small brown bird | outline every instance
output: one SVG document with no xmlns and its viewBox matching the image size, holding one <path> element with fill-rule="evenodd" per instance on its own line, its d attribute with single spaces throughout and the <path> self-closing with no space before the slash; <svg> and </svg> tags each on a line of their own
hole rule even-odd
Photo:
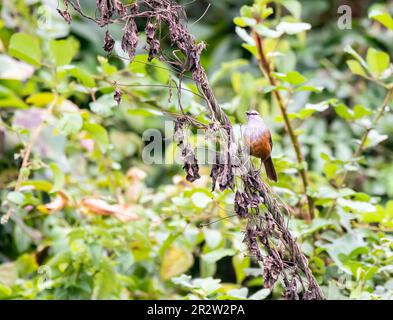
<svg viewBox="0 0 393 320">
<path fill-rule="evenodd" d="M 244 140 L 246 145 L 249 149 L 252 156 L 262 159 L 261 160 L 264 164 L 266 172 L 268 178 L 276 182 L 278 181 L 277 176 L 274 165 L 271 158 L 272 146 L 272 140 L 270 131 L 265 124 L 262 118 L 257 111 L 246 111 L 247 119 L 247 123 L 244 130 L 243 135 Z"/>
</svg>

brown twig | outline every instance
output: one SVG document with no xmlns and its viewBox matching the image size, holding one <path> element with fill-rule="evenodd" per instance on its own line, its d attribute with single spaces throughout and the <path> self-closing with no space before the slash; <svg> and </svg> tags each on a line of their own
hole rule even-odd
<svg viewBox="0 0 393 320">
<path fill-rule="evenodd" d="M 28 167 L 29 163 L 30 156 L 32 148 L 45 124 L 45 119 L 43 119 L 41 123 L 37 126 L 33 132 L 31 138 L 24 151 L 24 154 L 21 166 L 19 170 L 19 174 L 13 191 L 17 192 L 21 187 L 23 182 L 24 176 L 24 169 Z M 8 222 L 13 212 L 12 206 L 7 211 L 1 218 L 1 224 L 4 224 Z M 56 94 L 51 102 L 48 107 L 47 111 L 47 115 L 51 115 L 52 111 L 58 100 L 58 95 Z M 17 219 L 12 219 L 16 222 L 21 226 L 22 220 L 15 218 Z M 33 233 L 29 232 L 28 235 L 30 235 Z M 32 238 L 37 238 L 36 236 Z M 26 232 L 26 228 L 25 229 Z"/>
<path fill-rule="evenodd" d="M 304 159 L 298 138 L 293 128 L 286 109 L 286 105 L 283 98 L 278 90 L 274 90 L 273 93 L 277 101 L 281 113 L 284 120 L 286 130 L 291 140 L 296 156 L 299 167 L 299 171 L 302 182 L 304 195 L 307 197 L 308 207 L 307 220 L 309 223 L 314 216 L 315 211 L 315 207 L 314 202 L 312 197 L 308 195 L 308 184 L 309 186 L 308 172 L 304 165 Z M 253 32 L 259 57 L 259 65 L 263 73 L 268 80 L 271 85 L 276 87 L 278 85 L 276 80 L 273 76 L 269 61 L 267 59 L 263 49 L 263 43 L 261 37 L 255 31 Z"/>
</svg>

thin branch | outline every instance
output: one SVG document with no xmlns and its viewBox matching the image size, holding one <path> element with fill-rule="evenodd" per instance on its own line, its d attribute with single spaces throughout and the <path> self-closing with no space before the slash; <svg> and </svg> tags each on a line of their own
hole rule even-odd
<svg viewBox="0 0 393 320">
<path fill-rule="evenodd" d="M 25 149 L 23 158 L 21 166 L 19 170 L 17 181 L 15 185 L 14 191 L 17 192 L 21 187 L 23 182 L 24 176 L 24 169 L 28 167 L 29 163 L 29 160 L 32 148 L 45 124 L 45 118 L 36 128 L 33 132 L 30 141 Z M 1 218 L 0 224 L 4 224 L 8 222 L 14 210 L 10 207 L 6 213 Z M 52 111 L 58 100 L 58 95 L 56 94 L 54 98 L 48 107 L 47 111 L 47 115 L 51 115 Z"/>
<path fill-rule="evenodd" d="M 310 222 L 314 215 L 315 211 L 315 207 L 313 199 L 308 195 L 307 191 L 309 183 L 307 170 L 304 166 L 304 159 L 298 138 L 293 128 L 286 109 L 286 105 L 283 98 L 281 94 L 278 90 L 274 90 L 273 93 L 277 101 L 281 113 L 284 120 L 286 130 L 290 138 L 296 155 L 297 161 L 299 165 L 299 171 L 302 182 L 304 195 L 307 197 L 308 207 L 307 221 Z M 276 79 L 273 77 L 271 68 L 263 49 L 263 45 L 261 37 L 254 31 L 253 33 L 257 48 L 259 56 L 258 62 L 261 70 L 269 82 L 273 86 L 278 86 Z"/>
</svg>

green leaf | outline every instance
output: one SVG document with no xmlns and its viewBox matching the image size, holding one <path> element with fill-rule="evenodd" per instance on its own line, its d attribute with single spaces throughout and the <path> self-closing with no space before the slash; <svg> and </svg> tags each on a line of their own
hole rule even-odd
<svg viewBox="0 0 393 320">
<path fill-rule="evenodd" d="M 296 19 L 300 19 L 301 17 L 302 6 L 299 1 L 295 0 L 283 0 L 282 3 L 282 4 Z"/>
<path fill-rule="evenodd" d="M 94 283 L 93 298 L 96 299 L 106 299 L 111 298 L 112 293 L 117 289 L 118 283 L 116 273 L 109 260 L 110 259 L 106 259 L 100 266 L 100 271 L 95 275 L 94 279 Z"/>
<path fill-rule="evenodd" d="M 56 163 L 52 163 L 49 165 L 52 171 L 53 179 L 54 180 L 53 185 L 50 191 L 50 193 L 59 192 L 57 191 L 61 190 L 64 184 L 65 180 L 64 174 L 60 168 L 58 167 Z"/>
<path fill-rule="evenodd" d="M 204 238 L 208 247 L 213 250 L 217 248 L 220 244 L 222 240 L 222 236 L 220 231 L 218 230 L 205 228 L 203 229 L 204 237 Z"/>
<path fill-rule="evenodd" d="M 348 45 L 344 48 L 344 52 L 345 52 L 349 54 L 359 62 L 363 68 L 368 69 L 367 63 L 365 61 L 350 45 Z"/>
<path fill-rule="evenodd" d="M 391 15 L 387 12 L 385 11 L 386 9 L 382 6 L 377 5 L 371 8 L 369 12 L 368 17 L 377 21 L 389 29 L 393 30 L 393 19 Z"/>
<path fill-rule="evenodd" d="M 190 251 L 182 248 L 175 247 L 171 247 L 166 250 L 164 255 L 163 260 L 161 265 L 160 276 L 163 280 L 167 280 L 179 275 L 185 272 L 192 266 L 194 262 L 193 257 Z"/>
<path fill-rule="evenodd" d="M 101 116 L 106 117 L 112 115 L 112 109 L 118 105 L 114 99 L 113 94 L 107 94 L 101 96 L 95 101 L 91 102 L 89 105 L 91 110 L 95 113 Z"/>
<path fill-rule="evenodd" d="M 162 116 L 162 112 L 161 111 L 149 108 L 138 108 L 136 109 L 129 109 L 128 108 L 127 113 L 134 116 L 148 117 L 157 116 Z"/>
<path fill-rule="evenodd" d="M 270 29 L 265 26 L 261 24 L 260 24 L 255 27 L 255 31 L 260 35 L 263 37 L 272 38 L 278 38 L 284 33 L 274 30 Z"/>
<path fill-rule="evenodd" d="M 64 135 L 75 134 L 79 132 L 83 125 L 83 120 L 80 114 L 78 113 L 67 113 L 62 116 L 62 117 L 58 122 L 56 126 L 60 133 Z"/>
<path fill-rule="evenodd" d="M 389 66 L 390 62 L 390 58 L 388 54 L 382 51 L 377 50 L 373 48 L 369 48 L 367 54 L 366 60 L 369 67 L 370 72 L 376 76 L 380 76 Z"/>
<path fill-rule="evenodd" d="M 342 118 L 346 120 L 352 120 L 353 118 L 353 114 L 352 110 L 351 110 L 344 104 L 343 103 L 336 105 L 335 108 L 336 113 Z"/>
<path fill-rule="evenodd" d="M 109 145 L 109 141 L 108 134 L 105 128 L 98 124 L 94 123 L 85 123 L 83 127 L 85 130 L 89 132 L 97 143 L 99 147 L 102 152 L 106 152 L 107 149 Z"/>
<path fill-rule="evenodd" d="M 212 199 L 202 192 L 195 192 L 197 193 L 193 193 L 191 198 L 193 203 L 195 207 L 200 208 L 204 208 L 213 201 L 212 200 Z"/>
<path fill-rule="evenodd" d="M 0 299 L 4 299 L 10 297 L 12 293 L 12 289 L 9 287 L 5 285 L 0 283 Z"/>
<path fill-rule="evenodd" d="M 355 119 L 359 119 L 363 117 L 371 114 L 373 112 L 367 108 L 361 105 L 355 105 L 354 109 L 353 110 Z"/>
<path fill-rule="evenodd" d="M 36 93 L 29 96 L 26 100 L 27 103 L 38 107 L 44 107 L 51 103 L 55 98 L 55 94 L 54 94 L 51 92 L 38 92 L 40 93 Z"/>
<path fill-rule="evenodd" d="M 311 25 L 309 23 L 297 22 L 289 22 L 283 21 L 278 24 L 276 28 L 278 30 L 276 31 L 282 32 L 287 34 L 292 35 L 311 29 Z"/>
<path fill-rule="evenodd" d="M 287 73 L 287 81 L 291 84 L 295 86 L 303 83 L 308 80 L 299 73 L 300 72 L 294 71 L 289 71 L 291 72 Z"/>
<path fill-rule="evenodd" d="M 12 191 L 7 194 L 7 200 L 13 203 L 18 205 L 22 205 L 25 199 L 25 198 L 24 194 L 20 192 Z"/>
<path fill-rule="evenodd" d="M 9 55 L 24 61 L 37 67 L 41 66 L 41 59 L 42 55 L 38 38 L 37 38 L 25 33 L 16 33 L 11 36 L 9 47 L 8 50 Z"/>
<path fill-rule="evenodd" d="M 84 86 L 91 88 L 95 87 L 95 83 L 94 79 L 89 72 L 82 68 L 73 66 L 69 69 L 70 74 L 74 77 L 78 79 Z"/>
<path fill-rule="evenodd" d="M 310 116 L 316 112 L 321 112 L 325 111 L 329 108 L 330 104 L 330 102 L 328 101 L 322 101 L 322 102 L 315 104 L 309 104 L 309 103 L 303 108 L 302 108 L 298 114 L 298 118 L 303 119 L 304 119 Z"/>
<path fill-rule="evenodd" d="M 316 87 L 316 86 L 305 85 L 297 87 L 294 91 L 296 92 L 305 91 L 307 91 L 319 93 L 323 91 L 324 89 L 324 87 L 320 86 Z"/>
<path fill-rule="evenodd" d="M 67 38 L 69 39 L 61 40 L 51 40 L 49 44 L 49 49 L 51 54 L 55 61 L 56 65 L 57 66 L 68 65 L 76 54 L 78 52 L 79 44 L 76 40 L 72 38 Z"/>
<path fill-rule="evenodd" d="M 366 149 L 367 148 L 373 147 L 384 141 L 388 139 L 388 135 L 384 134 L 380 134 L 377 130 L 373 129 L 369 132 L 365 145 Z"/>
<path fill-rule="evenodd" d="M 252 18 L 253 12 L 252 7 L 245 5 L 243 5 L 240 10 L 240 12 L 241 16 L 249 18 Z"/>
<path fill-rule="evenodd" d="M 356 60 L 349 60 L 346 62 L 348 66 L 352 73 L 358 75 L 362 76 L 366 76 L 367 75 L 366 72 L 359 62 Z"/>
<path fill-rule="evenodd" d="M 28 186 L 32 187 L 36 190 L 41 191 L 48 192 L 51 190 L 52 186 L 53 185 L 49 182 L 45 180 L 29 180 L 31 181 L 26 181 L 22 182 L 22 186 Z"/>
<path fill-rule="evenodd" d="M 240 27 L 248 27 L 255 26 L 257 24 L 256 20 L 252 18 L 242 17 L 235 17 L 233 21 L 234 23 L 235 24 Z"/>
<path fill-rule="evenodd" d="M 253 300 L 263 300 L 269 296 L 271 292 L 271 290 L 264 288 L 259 290 L 249 297 L 248 299 Z"/>
<path fill-rule="evenodd" d="M 215 263 L 224 257 L 229 256 L 233 256 L 235 253 L 235 251 L 231 249 L 217 249 L 219 250 L 212 251 L 201 256 L 204 261 L 208 263 Z"/>
</svg>

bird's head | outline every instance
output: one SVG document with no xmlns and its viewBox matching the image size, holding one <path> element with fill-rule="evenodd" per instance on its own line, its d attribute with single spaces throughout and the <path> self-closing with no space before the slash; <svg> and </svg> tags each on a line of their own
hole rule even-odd
<svg viewBox="0 0 393 320">
<path fill-rule="evenodd" d="M 259 113 L 258 112 L 254 110 L 251 110 L 246 112 L 247 119 L 259 119 L 261 118 Z"/>
</svg>

